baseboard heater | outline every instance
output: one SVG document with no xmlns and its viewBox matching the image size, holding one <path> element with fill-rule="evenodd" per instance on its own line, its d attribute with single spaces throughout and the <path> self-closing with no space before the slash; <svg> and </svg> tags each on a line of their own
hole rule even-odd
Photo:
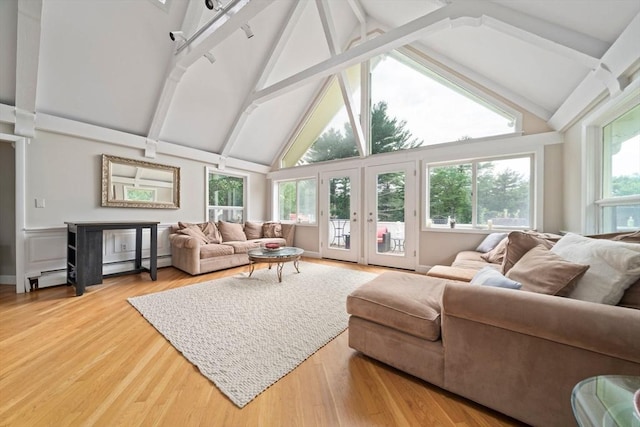
<svg viewBox="0 0 640 427">
<path fill-rule="evenodd" d="M 67 283 L 66 276 L 67 272 L 66 269 L 55 269 L 43 271 L 38 274 L 29 275 L 28 277 L 30 289 L 31 291 L 43 288 L 55 286 L 66 285 Z M 112 274 L 129 271 L 134 267 L 134 260 L 124 260 L 122 261 L 116 261 L 103 264 L 103 275 L 107 275 Z M 158 268 L 171 266 L 171 255 L 163 255 L 157 257 L 158 261 Z M 143 264 L 148 263 L 149 258 L 142 258 Z"/>
</svg>

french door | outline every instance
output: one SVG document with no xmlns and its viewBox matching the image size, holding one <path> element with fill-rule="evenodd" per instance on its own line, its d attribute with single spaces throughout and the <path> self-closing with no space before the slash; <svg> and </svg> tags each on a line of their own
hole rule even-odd
<svg viewBox="0 0 640 427">
<path fill-rule="evenodd" d="M 392 267 L 408 269 L 416 269 L 417 216 L 416 166 L 414 162 L 368 167 L 366 173 L 366 198 L 365 227 L 366 255 L 367 263 Z"/>
<path fill-rule="evenodd" d="M 347 261 L 357 262 L 360 256 L 361 242 L 360 197 L 360 182 L 358 169 L 329 172 L 321 174 L 320 195 L 321 217 L 320 221 L 321 245 L 321 257 L 329 258 Z"/>
</svg>

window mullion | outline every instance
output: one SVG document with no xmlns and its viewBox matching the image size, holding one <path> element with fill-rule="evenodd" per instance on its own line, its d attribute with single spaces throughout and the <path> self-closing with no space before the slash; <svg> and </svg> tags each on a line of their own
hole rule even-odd
<svg viewBox="0 0 640 427">
<path fill-rule="evenodd" d="M 472 170 L 471 193 L 471 197 L 472 211 L 471 222 L 472 222 L 471 226 L 475 228 L 478 223 L 477 217 L 478 213 L 477 204 L 478 183 L 477 174 L 477 170 L 478 162 L 474 161 L 472 164 Z"/>
</svg>

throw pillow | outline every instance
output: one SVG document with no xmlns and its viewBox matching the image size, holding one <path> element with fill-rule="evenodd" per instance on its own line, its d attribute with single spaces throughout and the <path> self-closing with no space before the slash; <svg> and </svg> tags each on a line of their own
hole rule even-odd
<svg viewBox="0 0 640 427">
<path fill-rule="evenodd" d="M 283 236 L 282 229 L 282 225 L 279 223 L 272 222 L 268 222 L 263 224 L 263 236 L 269 238 L 282 238 Z"/>
<path fill-rule="evenodd" d="M 523 284 L 505 277 L 498 271 L 493 268 L 486 266 L 481 269 L 475 274 L 470 283 L 470 284 L 505 288 L 519 290 Z"/>
<path fill-rule="evenodd" d="M 216 225 L 212 222 L 205 223 L 199 224 L 204 234 L 207 238 L 208 243 L 213 243 L 217 244 L 222 242 L 222 237 Z"/>
<path fill-rule="evenodd" d="M 640 244 L 589 238 L 569 232 L 553 247 L 552 252 L 572 262 L 587 264 L 591 266 L 578 283 L 575 289 L 568 297 L 586 301 L 615 305 L 620 301 L 626 289 L 640 278 Z"/>
<path fill-rule="evenodd" d="M 243 225 L 239 223 L 233 223 L 222 221 L 218 221 L 218 228 L 222 236 L 222 242 L 235 241 L 246 241 L 247 239 L 245 234 L 243 230 Z"/>
<path fill-rule="evenodd" d="M 533 233 L 517 231 L 509 232 L 504 259 L 502 265 L 502 272 L 506 275 L 509 271 L 520 259 L 524 255 L 531 249 L 540 244 L 549 249 L 554 245 L 554 242 L 537 233 Z"/>
<path fill-rule="evenodd" d="M 626 290 L 621 300 L 618 305 L 625 307 L 634 308 L 640 310 L 640 278 Z"/>
<path fill-rule="evenodd" d="M 491 233 L 485 237 L 483 241 L 480 243 L 476 249 L 477 252 L 481 252 L 486 253 L 494 249 L 507 235 L 507 233 Z"/>
<path fill-rule="evenodd" d="M 481 258 L 490 263 L 502 263 L 504 259 L 505 254 L 508 240 L 505 236 L 493 249 L 486 253 L 480 255 Z"/>
<path fill-rule="evenodd" d="M 533 248 L 525 254 L 520 259 L 509 271 L 506 276 L 511 279 L 519 281 L 523 284 L 522 290 L 527 291 L 551 295 L 568 296 L 575 287 L 579 279 L 589 269 L 589 265 L 575 264 L 568 261 L 547 249 L 544 245 L 540 244 Z"/>
<path fill-rule="evenodd" d="M 246 221 L 244 228 L 244 232 L 248 240 L 260 239 L 263 236 L 262 231 L 263 224 L 259 222 L 254 222 Z"/>
<path fill-rule="evenodd" d="M 208 239 L 199 227 L 195 225 L 186 226 L 177 230 L 177 233 L 186 235 L 197 239 L 200 243 L 204 244 L 208 244 Z"/>
</svg>

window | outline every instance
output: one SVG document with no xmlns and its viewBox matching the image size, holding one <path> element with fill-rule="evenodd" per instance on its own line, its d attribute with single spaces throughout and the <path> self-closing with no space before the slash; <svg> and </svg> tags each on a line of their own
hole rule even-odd
<svg viewBox="0 0 640 427">
<path fill-rule="evenodd" d="M 212 172 L 208 172 L 208 220 L 214 222 L 222 220 L 229 222 L 244 223 L 245 219 L 245 186 L 246 178 L 242 177 L 222 174 Z"/>
<path fill-rule="evenodd" d="M 277 192 L 278 196 L 277 209 L 278 214 L 277 219 L 281 221 L 291 221 L 299 223 L 316 224 L 316 178 L 310 178 L 292 181 L 283 181 L 277 183 Z"/>
<path fill-rule="evenodd" d="M 371 142 L 371 154 L 447 142 L 512 133 L 516 131 L 516 120 L 515 116 L 477 96 L 450 80 L 432 71 L 417 61 L 398 51 L 394 51 L 371 60 L 371 125 L 372 129 Z"/>
<path fill-rule="evenodd" d="M 529 228 L 533 226 L 532 213 L 532 182 L 531 175 L 532 155 L 514 158 L 481 160 L 462 163 L 430 166 L 427 173 L 428 181 L 427 209 L 429 222 L 436 225 L 445 225 L 451 220 L 455 220 L 458 225 L 476 227 L 482 226 L 518 228 Z"/>
<path fill-rule="evenodd" d="M 484 95 L 477 94 L 453 76 L 431 70 L 424 59 L 407 49 L 401 49 L 373 58 L 361 65 L 368 64 L 370 72 L 370 82 L 362 82 L 360 78 L 360 65 L 352 66 L 346 72 L 353 99 L 355 114 L 360 118 L 359 108 L 363 104 L 372 106 L 361 121 L 369 155 L 383 153 L 442 143 L 514 133 L 521 130 L 521 114 Z M 348 118 L 343 97 L 336 76 L 331 76 L 324 90 L 311 107 L 281 163 L 282 167 L 287 167 L 359 156 L 353 130 Z"/>
<path fill-rule="evenodd" d="M 358 156 L 353 130 L 350 124 L 346 107 L 338 81 L 334 76 L 330 80 L 320 99 L 317 103 L 287 152 L 282 161 L 282 166 L 287 167 Z M 348 69 L 346 73 L 349 87 L 352 92 L 354 114 L 359 118 L 360 96 L 360 64 Z"/>
<path fill-rule="evenodd" d="M 600 199 L 596 201 L 599 211 L 599 232 L 604 233 L 636 230 L 640 228 L 640 104 L 632 108 L 609 123 L 602 127 L 602 147 L 601 184 Z"/>
</svg>

